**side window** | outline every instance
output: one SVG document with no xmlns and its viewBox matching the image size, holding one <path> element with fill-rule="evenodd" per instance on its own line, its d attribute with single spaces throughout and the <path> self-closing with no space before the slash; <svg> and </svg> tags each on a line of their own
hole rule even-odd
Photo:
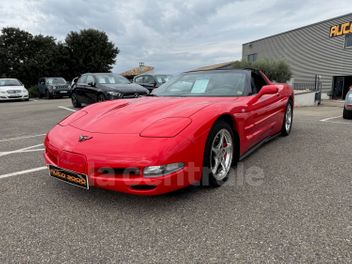
<svg viewBox="0 0 352 264">
<path fill-rule="evenodd" d="M 78 80 L 77 83 L 84 84 L 86 83 L 87 79 L 87 75 L 85 75 L 81 76 Z"/>
<path fill-rule="evenodd" d="M 151 84 L 155 83 L 155 81 L 153 77 L 151 76 L 148 75 L 144 76 L 144 83 Z"/>
<path fill-rule="evenodd" d="M 141 77 L 137 77 L 135 80 L 136 83 L 141 84 L 143 83 L 144 76 L 139 76 Z"/>
<path fill-rule="evenodd" d="M 260 74 L 253 72 L 252 71 L 252 76 L 251 81 L 252 89 L 253 93 L 258 93 L 263 86 L 267 85 L 266 81 L 263 78 Z"/>
<path fill-rule="evenodd" d="M 93 76 L 92 75 L 88 75 L 86 81 L 87 85 L 89 83 L 94 83 L 95 81 Z"/>
</svg>

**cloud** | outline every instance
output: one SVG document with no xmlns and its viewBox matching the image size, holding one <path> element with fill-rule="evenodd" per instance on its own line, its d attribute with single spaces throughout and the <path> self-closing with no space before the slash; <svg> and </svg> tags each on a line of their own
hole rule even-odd
<svg viewBox="0 0 352 264">
<path fill-rule="evenodd" d="M 339 6 L 330 1 L 302 0 L 293 1 L 285 0 L 151 0 L 105 0 L 101 1 L 91 0 L 5 0 L 0 7 L 0 27 L 7 26 L 16 26 L 35 34 L 51 35 L 62 41 L 68 32 L 75 31 L 85 28 L 94 28 L 106 31 L 112 41 L 118 46 L 121 51 L 114 70 L 120 72 L 137 65 L 141 60 L 146 64 L 155 66 L 158 71 L 173 72 L 178 72 L 209 64 L 233 60 L 241 58 L 242 43 L 302 26 L 346 13 L 345 6 L 349 6 L 349 1 L 339 1 Z"/>
</svg>

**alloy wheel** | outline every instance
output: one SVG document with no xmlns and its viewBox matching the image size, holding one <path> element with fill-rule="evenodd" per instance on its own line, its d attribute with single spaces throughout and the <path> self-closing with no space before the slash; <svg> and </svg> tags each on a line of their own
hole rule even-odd
<svg viewBox="0 0 352 264">
<path fill-rule="evenodd" d="M 289 132 L 291 128 L 292 124 L 292 107 L 290 103 L 287 107 L 285 117 L 285 128 L 287 132 Z"/>
<path fill-rule="evenodd" d="M 228 174 L 231 168 L 232 161 L 233 157 L 233 141 L 232 137 L 230 133 L 227 129 L 221 129 L 216 135 L 212 143 L 210 159 L 210 168 L 214 178 L 219 181 L 222 181 Z"/>
</svg>

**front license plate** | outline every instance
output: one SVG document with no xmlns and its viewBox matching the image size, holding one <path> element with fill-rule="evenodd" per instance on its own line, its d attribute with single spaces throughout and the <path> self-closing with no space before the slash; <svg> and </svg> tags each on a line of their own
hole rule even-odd
<svg viewBox="0 0 352 264">
<path fill-rule="evenodd" d="M 67 91 L 60 91 L 60 93 L 67 93 Z"/>
<path fill-rule="evenodd" d="M 89 188 L 88 178 L 86 175 L 63 169 L 57 167 L 52 165 L 49 165 L 49 172 L 50 176 L 54 177 L 65 182 L 78 187 L 88 190 Z"/>
</svg>

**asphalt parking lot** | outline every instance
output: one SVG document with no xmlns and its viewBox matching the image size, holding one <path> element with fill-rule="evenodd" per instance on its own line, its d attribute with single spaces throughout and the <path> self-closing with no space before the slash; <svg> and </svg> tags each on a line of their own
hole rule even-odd
<svg viewBox="0 0 352 264">
<path fill-rule="evenodd" d="M 158 197 L 140 197 L 99 190 L 84 191 L 50 178 L 43 165 L 43 135 L 56 123 L 70 113 L 70 101 L 66 99 L 7 103 L 0 103 L 0 263 L 154 263 L 296 263 L 301 262 L 324 263 L 351 263 L 352 255 L 352 175 L 351 168 L 352 146 L 351 133 L 352 121 L 342 120 L 342 107 L 326 106 L 296 109 L 292 134 L 286 138 L 278 138 L 264 146 L 238 165 L 226 185 L 217 189 L 193 188 Z M 252 173 L 260 173 L 261 177 L 251 178 Z"/>
</svg>

